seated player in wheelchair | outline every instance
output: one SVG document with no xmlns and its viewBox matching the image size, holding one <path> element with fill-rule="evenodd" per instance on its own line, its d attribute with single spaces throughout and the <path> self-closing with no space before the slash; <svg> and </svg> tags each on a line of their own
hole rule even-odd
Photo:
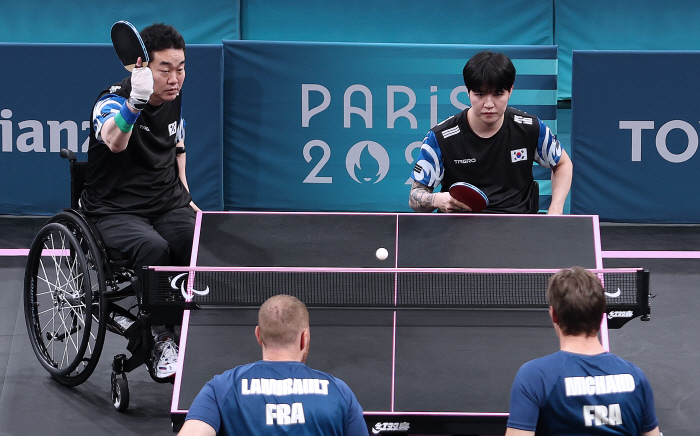
<svg viewBox="0 0 700 436">
<path fill-rule="evenodd" d="M 130 76 L 102 91 L 93 107 L 85 185 L 80 200 L 81 209 L 92 219 L 110 253 L 117 251 L 129 261 L 138 279 L 144 266 L 167 265 L 189 265 L 197 207 L 190 196 L 185 170 L 186 158 L 184 142 L 185 123 L 182 117 L 181 90 L 185 76 L 185 42 L 179 32 L 170 25 L 154 24 L 143 29 L 141 35 L 151 61 L 146 67 L 139 61 Z M 175 372 L 178 351 L 173 332 L 163 326 L 153 326 L 152 331 L 156 344 L 152 361 L 156 378 L 171 377 Z"/>
</svg>

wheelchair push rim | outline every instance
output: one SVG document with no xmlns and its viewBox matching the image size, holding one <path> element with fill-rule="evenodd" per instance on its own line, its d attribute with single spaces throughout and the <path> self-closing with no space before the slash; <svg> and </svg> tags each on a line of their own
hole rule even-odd
<svg viewBox="0 0 700 436">
<path fill-rule="evenodd" d="M 50 223 L 43 227 L 33 241 L 27 260 L 25 272 L 24 301 L 25 318 L 32 348 L 41 364 L 59 383 L 74 386 L 85 381 L 94 370 L 103 346 L 105 330 L 103 276 L 101 262 L 93 241 L 85 227 L 78 219 L 65 212 L 52 218 Z"/>
</svg>

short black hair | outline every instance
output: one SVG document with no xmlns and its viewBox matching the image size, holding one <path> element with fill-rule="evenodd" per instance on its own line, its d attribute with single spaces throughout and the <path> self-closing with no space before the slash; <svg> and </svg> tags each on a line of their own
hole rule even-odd
<svg viewBox="0 0 700 436">
<path fill-rule="evenodd" d="M 558 325 L 564 335 L 578 335 L 595 336 L 599 330 L 603 315 L 606 311 L 606 299 L 600 279 L 590 271 L 581 267 L 576 266 L 571 268 L 564 269 L 551 276 L 548 282 L 547 299 L 558 318 Z"/>
<path fill-rule="evenodd" d="M 474 55 L 465 65 L 463 69 L 464 82 L 468 91 L 481 92 L 487 93 L 501 91 L 510 91 L 513 86 L 516 74 L 516 70 L 509 57 L 502 53 L 497 53 L 486 51 Z"/>
<path fill-rule="evenodd" d="M 150 58 L 152 58 L 154 52 L 170 49 L 181 49 L 185 52 L 185 41 L 181 34 L 171 25 L 167 25 L 163 23 L 155 23 L 143 29 L 140 34 Z"/>
</svg>

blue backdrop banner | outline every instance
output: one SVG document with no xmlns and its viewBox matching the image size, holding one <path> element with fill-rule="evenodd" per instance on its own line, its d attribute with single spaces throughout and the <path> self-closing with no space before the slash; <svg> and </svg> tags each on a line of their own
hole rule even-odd
<svg viewBox="0 0 700 436">
<path fill-rule="evenodd" d="M 696 156 L 698 143 L 700 89 L 697 85 L 697 73 L 700 69 L 700 52 L 649 52 L 573 51 L 572 144 L 574 172 L 571 200 L 571 213 L 598 214 L 602 220 L 657 223 L 700 223 L 700 204 L 697 200 L 697 182 L 700 169 L 700 156 Z"/>
<path fill-rule="evenodd" d="M 67 161 L 60 159 L 58 153 L 61 148 L 68 148 L 76 152 L 79 160 L 86 160 L 92 105 L 101 90 L 125 77 L 128 73 L 122 67 L 111 44 L 0 44 L 0 58 L 6 60 L 0 70 L 0 172 L 0 214 L 48 215 L 70 205 L 69 182 L 69 167 Z M 220 45 L 189 45 L 187 49 L 187 73 L 183 91 L 184 117 L 186 121 L 187 166 L 188 180 L 194 200 L 199 206 L 208 210 L 220 210 L 222 206 L 222 121 L 221 117 L 222 58 Z M 50 74 L 45 67 L 36 68 L 37 62 L 50 67 Z"/>
<path fill-rule="evenodd" d="M 408 211 L 409 178 L 414 159 L 425 135 L 432 126 L 465 108 L 468 100 L 461 73 L 465 63 L 473 54 L 486 49 L 504 52 L 512 58 L 518 73 L 510 105 L 541 117 L 556 133 L 556 99 L 557 48 L 553 46 L 498 46 L 314 43 L 245 41 L 224 41 L 224 208 L 229 209 L 339 211 Z"/>
</svg>

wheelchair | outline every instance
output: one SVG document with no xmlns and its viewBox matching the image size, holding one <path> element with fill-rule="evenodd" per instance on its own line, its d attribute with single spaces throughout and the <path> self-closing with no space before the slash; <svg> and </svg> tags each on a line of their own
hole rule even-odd
<svg viewBox="0 0 700 436">
<path fill-rule="evenodd" d="M 71 177 L 71 206 L 51 217 L 38 233 L 31 244 L 25 269 L 24 288 L 24 311 L 27 329 L 32 348 L 41 364 L 58 383 L 72 387 L 85 382 L 95 370 L 102 351 L 107 331 L 123 336 L 128 340 L 127 350 L 132 354 L 128 359 L 125 353 L 114 356 L 112 364 L 111 397 L 114 408 L 118 411 L 125 411 L 129 404 L 129 388 L 126 373 L 146 364 L 152 380 L 162 383 L 172 383 L 173 376 L 163 380 L 156 377 L 151 360 L 151 353 L 155 343 L 150 329 L 154 313 L 149 313 L 150 307 L 147 303 L 138 278 L 121 254 L 106 247 L 93 223 L 80 209 L 79 198 L 84 186 L 84 178 L 87 162 L 78 162 L 73 151 L 62 149 L 59 156 L 69 160 Z M 170 313 L 156 318 L 160 324 L 174 325 L 179 323 L 177 313 Z"/>
</svg>

